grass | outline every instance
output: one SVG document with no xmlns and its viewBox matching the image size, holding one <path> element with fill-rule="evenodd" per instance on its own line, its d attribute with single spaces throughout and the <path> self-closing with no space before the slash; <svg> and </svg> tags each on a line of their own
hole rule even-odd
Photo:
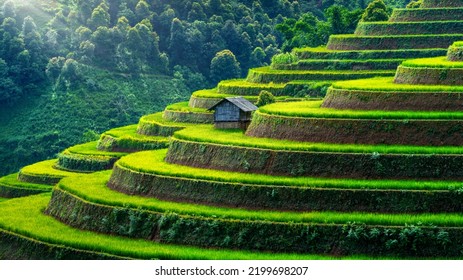
<svg viewBox="0 0 463 280">
<path fill-rule="evenodd" d="M 7 201 L 9 199 L 0 197 L 0 203 L 4 201 Z"/>
<path fill-rule="evenodd" d="M 425 58 L 419 59 L 407 60 L 402 63 L 402 66 L 416 68 L 444 68 L 453 69 L 457 68 L 459 69 L 463 68 L 463 62 L 457 61 L 449 61 L 448 62 L 447 57 L 436 57 L 432 58 Z"/>
<path fill-rule="evenodd" d="M 181 103 L 177 103 L 169 105 L 166 108 L 166 110 L 178 112 L 183 112 L 202 113 L 212 113 L 206 109 L 200 108 L 195 108 L 189 107 L 188 102 L 179 102 Z"/>
<path fill-rule="evenodd" d="M 259 111 L 266 114 L 292 117 L 315 118 L 332 118 L 355 119 L 370 119 L 379 120 L 383 119 L 402 120 L 412 120 L 416 119 L 431 120 L 439 120 L 444 119 L 459 120 L 463 119 L 463 112 L 439 112 L 417 111 L 372 111 L 350 110 L 342 110 L 330 108 L 320 108 L 322 101 L 301 101 L 297 102 L 271 104 L 260 108 Z"/>
<path fill-rule="evenodd" d="M 17 179 L 18 175 L 18 173 L 14 173 L 0 178 L 0 186 L 11 187 L 16 188 L 27 189 L 38 190 L 51 191 L 52 187 L 48 185 L 38 184 L 23 182 L 22 182 Z"/>
<path fill-rule="evenodd" d="M 215 260 L 238 259 L 258 260 L 273 259 L 277 260 L 290 259 L 298 260 L 311 259 L 333 259 L 332 257 L 315 255 L 262 253 L 257 253 L 245 251 L 239 251 L 219 249 L 207 249 L 194 247 L 164 244 L 143 240 L 139 240 L 101 234 L 88 231 L 79 230 L 63 224 L 51 217 L 47 216 L 42 213 L 50 199 L 50 195 L 40 195 L 31 197 L 10 200 L 0 204 L 0 210 L 2 214 L 0 217 L 0 227 L 5 230 L 19 234 L 23 236 L 44 242 L 60 245 L 83 250 L 87 250 L 140 259 L 208 259 Z"/>
<path fill-rule="evenodd" d="M 108 135 L 118 139 L 119 140 L 132 140 L 138 142 L 143 142 L 148 141 L 146 142 L 166 141 L 167 139 L 166 137 L 158 136 L 149 136 L 138 134 L 137 133 L 137 124 L 133 124 L 135 125 L 131 125 L 123 127 L 116 128 L 108 131 L 102 134 L 102 138 L 104 135 Z"/>
<path fill-rule="evenodd" d="M 53 167 L 57 165 L 57 159 L 51 159 L 53 160 L 49 160 L 36 163 L 22 168 L 20 172 L 20 174 L 24 174 L 24 175 L 40 177 L 59 178 L 63 178 L 69 176 L 73 176 L 77 174 L 75 173 L 56 169 L 56 168 Z"/>
<path fill-rule="evenodd" d="M 258 100 L 258 96 L 246 96 L 238 95 L 224 94 L 218 93 L 216 89 L 211 89 L 213 90 L 203 90 L 197 91 L 192 94 L 193 97 L 200 98 L 210 98 L 221 99 L 229 97 L 234 97 L 241 96 L 246 99 L 254 103 Z M 288 96 L 275 96 L 276 100 L 281 101 L 282 101 L 286 100 L 292 98 Z"/>
<path fill-rule="evenodd" d="M 249 210 L 234 208 L 218 207 L 174 202 L 164 201 L 153 198 L 148 198 L 123 194 L 112 190 L 105 186 L 109 177 L 109 172 L 102 172 L 80 177 L 79 180 L 62 180 L 57 187 L 90 202 L 117 207 L 126 207 L 136 209 L 141 209 L 164 213 L 174 213 L 187 216 L 199 216 L 208 218 L 219 219 L 261 221 L 292 223 L 342 224 L 354 222 L 362 224 L 392 226 L 401 226 L 414 224 L 418 224 L 451 227 L 458 227 L 463 226 L 463 217 L 458 214 L 390 214 L 368 213 L 355 212 L 351 213 L 331 212 L 289 212 L 261 210 Z"/>
<path fill-rule="evenodd" d="M 140 123 L 150 123 L 154 125 L 169 127 L 185 127 L 192 126 L 192 124 L 190 123 L 182 123 L 165 120 L 162 116 L 163 116 L 163 112 L 159 112 L 154 114 L 148 115 L 146 115 L 140 118 Z"/>
<path fill-rule="evenodd" d="M 200 98 L 210 98 L 221 99 L 229 97 L 234 97 L 238 95 L 222 94 L 218 93 L 216 89 L 210 89 L 208 90 L 203 90 L 197 91 L 192 94 L 193 97 Z M 256 96 L 242 96 L 246 99 L 252 102 L 256 102 L 258 97 Z"/>
<path fill-rule="evenodd" d="M 340 81 L 333 83 L 332 87 L 337 89 L 356 90 L 376 91 L 395 92 L 423 92 L 438 93 L 459 92 L 463 92 L 463 86 L 456 86 L 434 85 L 423 85 L 401 84 L 395 84 L 393 78 L 383 77 L 379 77 L 375 78 L 347 81 Z"/>
<path fill-rule="evenodd" d="M 268 88 L 275 89 L 279 89 L 283 90 L 285 88 L 286 84 L 287 83 L 255 83 L 249 82 L 243 79 L 237 79 L 233 80 L 225 80 L 220 82 L 218 86 L 219 88 L 219 92 L 222 92 L 224 88 L 230 87 L 243 88 L 255 88 L 270 89 Z"/>
<path fill-rule="evenodd" d="M 351 70 L 347 71 L 343 70 L 344 71 L 338 70 L 275 70 L 268 66 L 257 68 L 249 70 L 256 73 L 263 74 L 268 74 L 291 75 L 301 75 L 307 74 L 312 75 L 310 74 L 317 75 L 347 75 L 376 74 L 381 75 L 381 74 L 385 75 L 389 74 L 393 75 L 395 72 L 395 70 Z"/>
<path fill-rule="evenodd" d="M 111 157 L 121 157 L 127 154 L 128 153 L 114 152 L 102 151 L 97 149 L 97 145 L 98 143 L 99 142 L 95 141 L 94 142 L 90 142 L 82 144 L 76 145 L 65 150 L 63 153 L 66 153 L 80 155 L 96 156 Z"/>
<path fill-rule="evenodd" d="M 198 168 L 168 163 L 164 161 L 166 150 L 161 150 L 157 151 L 142 152 L 127 156 L 118 161 L 116 166 L 139 172 L 171 177 L 186 178 L 190 179 L 232 183 L 258 185 L 280 186 L 310 188 L 360 189 L 415 190 L 453 190 L 463 188 L 463 182 L 439 181 L 390 180 L 375 180 L 341 179 L 320 178 L 285 176 L 275 176 L 259 174 L 232 172 Z"/>
<path fill-rule="evenodd" d="M 410 39 L 414 38 L 418 39 L 427 38 L 433 38 L 433 37 L 437 38 L 456 37 L 461 36 L 461 34 L 424 34 L 402 35 L 388 35 L 366 36 L 361 36 L 353 34 L 335 34 L 337 35 L 332 35 L 332 38 L 341 39 L 351 38 L 362 39 L 369 39 L 396 38 L 400 39 L 401 38 L 410 38 Z"/>
<path fill-rule="evenodd" d="M 221 130 L 215 129 L 210 125 L 200 125 L 187 128 L 174 134 L 174 138 L 189 141 L 228 145 L 255 148 L 277 150 L 305 151 L 318 152 L 341 153 L 360 153 L 399 154 L 463 154 L 463 147 L 437 147 L 415 146 L 371 145 L 345 144 L 318 143 L 300 142 L 286 140 L 282 140 L 266 138 L 257 138 L 245 136 L 242 130 Z"/>
<path fill-rule="evenodd" d="M 326 46 L 321 46 L 319 47 L 311 47 L 295 48 L 293 51 L 297 53 L 309 52 L 318 53 L 370 53 L 368 54 L 377 53 L 391 53 L 414 52 L 433 51 L 436 49 L 405 49 L 393 50 L 395 49 L 389 50 L 335 50 L 327 49 Z"/>
</svg>

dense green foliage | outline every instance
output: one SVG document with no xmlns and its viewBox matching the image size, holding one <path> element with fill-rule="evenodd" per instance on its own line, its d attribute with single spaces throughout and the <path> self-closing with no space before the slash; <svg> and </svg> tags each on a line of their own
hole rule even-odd
<svg viewBox="0 0 463 280">
<path fill-rule="evenodd" d="M 390 18 L 387 12 L 387 8 L 383 0 L 375 0 L 369 4 L 362 16 L 361 21 L 365 22 L 369 22 L 386 21 Z"/>
<path fill-rule="evenodd" d="M 276 102 L 276 100 L 272 93 L 264 90 L 263 90 L 259 93 L 258 98 L 256 104 L 257 107 L 268 105 L 266 104 L 271 104 Z"/>
</svg>

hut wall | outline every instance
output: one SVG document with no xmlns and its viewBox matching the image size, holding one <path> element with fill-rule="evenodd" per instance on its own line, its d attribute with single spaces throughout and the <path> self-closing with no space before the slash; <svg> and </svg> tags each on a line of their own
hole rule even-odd
<svg viewBox="0 0 463 280">
<path fill-rule="evenodd" d="M 224 122 L 231 121 L 239 121 L 240 117 L 240 109 L 236 106 L 233 104 L 229 102 L 223 102 L 223 103 L 216 107 L 215 110 L 215 121 L 226 121 Z"/>
</svg>

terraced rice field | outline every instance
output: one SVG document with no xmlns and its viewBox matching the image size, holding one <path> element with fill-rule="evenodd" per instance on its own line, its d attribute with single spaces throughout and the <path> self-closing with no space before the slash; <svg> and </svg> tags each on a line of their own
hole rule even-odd
<svg viewBox="0 0 463 280">
<path fill-rule="evenodd" d="M 360 23 L 355 35 L 333 35 L 327 47 L 295 49 L 290 55 L 294 60 L 287 64 L 276 58 L 271 66 L 251 70 L 246 80 L 221 81 L 216 88 L 194 92 L 190 101 L 169 105 L 165 111 L 144 116 L 137 124 L 110 130 L 102 134 L 99 141 L 81 144 L 68 148 L 55 159 L 33 164 L 0 179 L 0 258 L 5 259 L 363 259 L 461 259 L 463 250 L 463 120 L 461 96 L 463 91 L 461 43 L 452 42 L 463 39 L 462 6 L 454 1 L 423 0 L 423 8 L 395 10 L 389 22 Z M 242 96 L 255 103 L 262 89 L 276 95 L 276 103 L 261 107 L 255 114 L 247 131 L 215 129 L 210 108 L 225 97 Z"/>
</svg>

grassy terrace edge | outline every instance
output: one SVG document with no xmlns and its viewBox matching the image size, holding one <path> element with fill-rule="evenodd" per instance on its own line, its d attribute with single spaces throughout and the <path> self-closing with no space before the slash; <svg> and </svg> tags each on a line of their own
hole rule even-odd
<svg viewBox="0 0 463 280">
<path fill-rule="evenodd" d="M 55 167 L 59 161 L 57 159 L 53 159 L 36 163 L 22 168 L 19 173 L 18 178 L 20 181 L 25 182 L 38 184 L 53 185 L 63 178 L 70 176 L 75 176 L 77 173 L 56 169 Z"/>
<path fill-rule="evenodd" d="M 188 141 L 209 143 L 234 146 L 266 149 L 275 150 L 305 151 L 326 152 L 361 153 L 399 154 L 463 154 L 463 148 L 457 147 L 439 147 L 392 145 L 365 145 L 343 144 L 315 143 L 291 141 L 292 140 L 282 140 L 270 138 L 258 138 L 245 136 L 242 130 L 219 130 L 215 129 L 210 125 L 203 125 L 199 126 L 191 127 L 175 133 L 174 138 Z"/>
<path fill-rule="evenodd" d="M 47 194 L 6 201 L 0 204 L 0 211 L 5 214 L 0 216 L 0 228 L 6 231 L 38 241 L 60 246 L 65 246 L 76 249 L 111 254 L 122 257 L 140 259 L 214 259 L 218 260 L 229 259 L 334 259 L 330 257 L 311 255 L 285 254 L 242 252 L 229 250 L 205 249 L 185 246 L 162 244 L 141 240 L 112 236 L 86 231 L 75 229 L 61 223 L 49 216 L 44 215 L 43 212 L 51 196 Z"/>
<path fill-rule="evenodd" d="M 380 91 L 391 92 L 418 92 L 425 93 L 427 92 L 432 93 L 463 92 L 463 86 L 437 85 L 423 85 L 401 84 L 394 84 L 394 78 L 386 77 L 376 77 L 378 78 L 361 79 L 357 80 L 345 81 L 338 81 L 332 84 L 332 87 L 337 89 L 356 90 Z"/>
<path fill-rule="evenodd" d="M 407 224 L 403 226 L 360 225 L 356 223 L 339 224 L 325 223 L 287 223 L 264 221 L 225 219 L 215 217 L 187 216 L 176 214 L 151 212 L 140 208 L 134 209 L 113 207 L 91 203 L 61 190 L 56 188 L 46 212 L 73 226 L 105 233 L 153 240 L 153 230 L 155 235 L 162 242 L 209 247 L 232 248 L 242 250 L 257 250 L 261 251 L 330 254 L 335 248 L 339 255 L 367 254 L 371 255 L 388 256 L 392 255 L 426 257 L 440 257 L 461 256 L 461 252 L 458 246 L 448 249 L 446 244 L 456 244 L 462 239 L 463 231 L 462 227 L 441 227 L 423 224 L 415 225 Z M 410 230 L 418 230 L 421 234 L 416 237 L 422 244 L 426 244 L 426 250 L 410 250 L 410 245 L 416 241 L 406 239 L 395 247 L 389 247 L 385 241 L 391 241 L 396 240 L 403 234 L 407 235 Z M 365 239 L 350 239 L 349 231 L 362 231 L 366 233 Z M 447 237 L 444 241 L 439 237 L 443 235 Z M 77 216 L 70 212 L 80 212 Z M 186 230 L 192 228 L 196 230 Z"/>
<path fill-rule="evenodd" d="M 427 181 L 405 180 L 371 180 L 337 179 L 315 178 L 306 177 L 284 176 L 274 176 L 258 174 L 253 174 L 215 170 L 208 170 L 208 172 L 204 172 L 205 169 L 179 165 L 175 164 L 171 164 L 164 161 L 167 151 L 165 150 L 142 152 L 133 155 L 126 156 L 116 163 L 116 166 L 131 171 L 168 177 L 221 182 L 256 185 L 281 186 L 309 188 L 315 186 L 321 188 L 358 189 L 372 189 L 425 190 L 458 190 L 463 184 L 456 181 Z"/>
<path fill-rule="evenodd" d="M 430 120 L 441 120 L 445 119 L 456 120 L 463 120 L 463 112 L 454 111 L 454 112 L 403 111 L 379 111 L 346 110 L 342 110 L 330 108 L 320 108 L 322 101 L 301 101 L 297 102 L 272 104 L 261 107 L 259 111 L 266 114 L 292 117 L 313 118 L 331 118 L 354 119 L 372 119 L 411 120 L 419 119 Z"/>
<path fill-rule="evenodd" d="M 36 184 L 24 182 L 18 180 L 18 173 L 14 173 L 0 178 L 0 197 L 7 198 L 11 198 L 27 196 L 45 192 L 49 192 L 53 189 L 50 185 Z"/>
<path fill-rule="evenodd" d="M 120 152 L 125 153 L 143 150 L 166 148 L 168 145 L 168 138 L 163 136 L 155 136 L 138 134 L 138 124 L 128 126 L 116 128 L 108 131 L 102 134 L 98 142 L 97 150 L 113 152 Z"/>
<path fill-rule="evenodd" d="M 301 59 L 349 59 L 353 60 L 376 59 L 393 59 L 402 58 L 406 59 L 428 57 L 444 56 L 447 52 L 447 48 L 429 49 L 421 49 L 377 50 L 331 50 L 324 47 L 317 47 L 315 48 L 296 48 L 292 51 Z"/>
<path fill-rule="evenodd" d="M 458 227 L 463 226 L 463 219 L 461 215 L 457 214 L 432 214 L 428 213 L 420 214 L 389 214 L 354 212 L 349 213 L 335 212 L 321 212 L 317 211 L 305 212 L 287 212 L 260 210 L 248 210 L 236 208 L 218 207 L 165 201 L 154 198 L 149 198 L 124 194 L 110 189 L 106 185 L 109 178 L 109 172 L 102 172 L 82 177 L 80 181 L 65 179 L 56 186 L 61 190 L 86 201 L 104 206 L 121 207 L 131 209 L 135 209 L 151 211 L 162 213 L 175 213 L 179 215 L 192 216 L 207 218 L 214 218 L 228 220 L 237 220 L 260 221 L 290 223 L 346 224 L 344 223 L 355 222 L 374 225 L 395 226 L 403 226 L 413 224 L 432 225 L 450 227 Z"/>
</svg>

